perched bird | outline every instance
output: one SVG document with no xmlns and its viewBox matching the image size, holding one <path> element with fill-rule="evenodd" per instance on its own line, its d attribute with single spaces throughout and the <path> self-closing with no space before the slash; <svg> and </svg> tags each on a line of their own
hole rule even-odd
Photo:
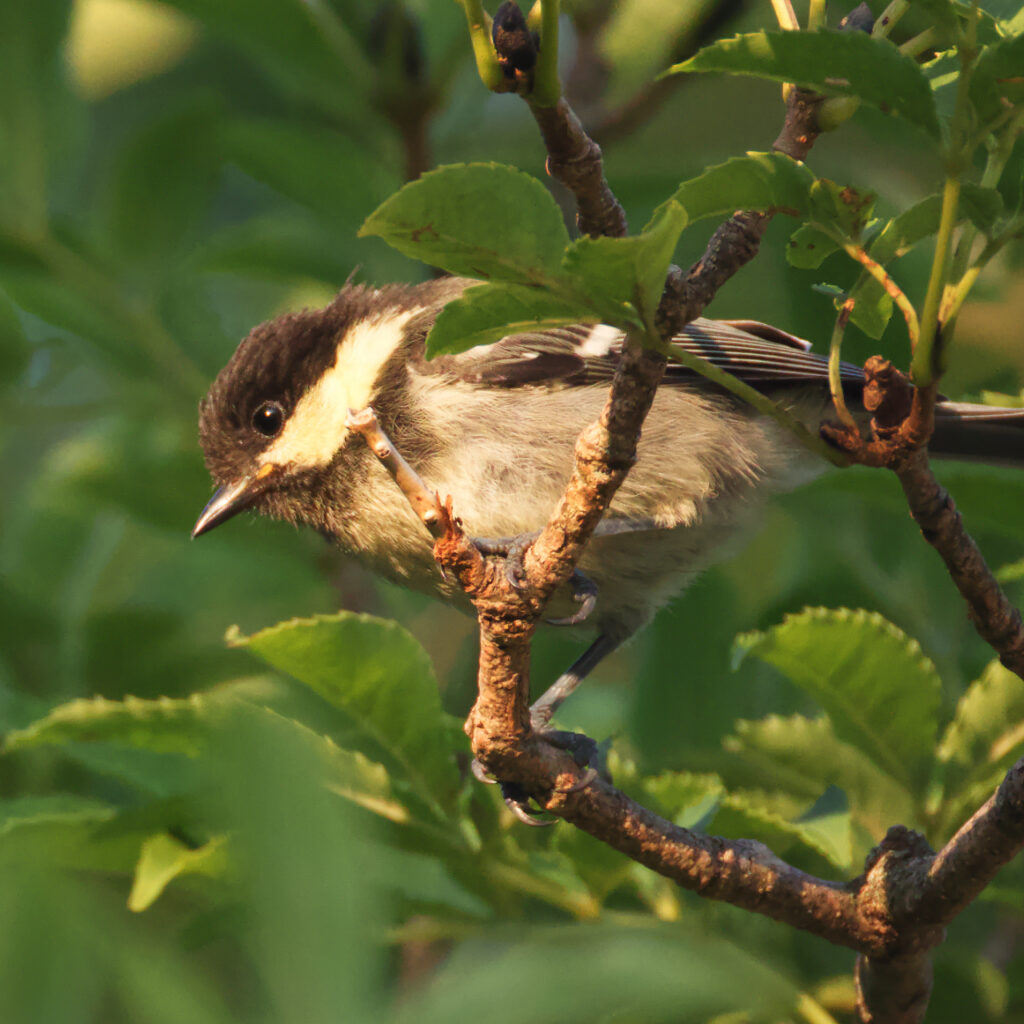
<svg viewBox="0 0 1024 1024">
<path fill-rule="evenodd" d="M 575 437 L 599 413 L 621 350 L 622 333 L 603 324 L 519 333 L 453 356 L 425 360 L 425 338 L 440 310 L 474 282 L 448 277 L 415 286 L 346 286 L 325 309 L 288 314 L 258 326 L 244 339 L 200 406 L 200 437 L 209 470 L 219 488 L 199 518 L 192 534 L 198 536 L 246 509 L 313 527 L 389 579 L 466 606 L 469 602 L 455 583 L 444 578 L 433 560 L 431 537 L 362 437 L 345 428 L 348 411 L 372 405 L 385 432 L 431 490 L 450 497 L 468 533 L 481 538 L 518 538 L 544 525 L 571 474 Z M 535 724 L 545 725 L 556 705 L 599 660 L 648 622 L 656 610 L 732 547 L 748 525 L 756 525 L 764 500 L 818 476 L 827 466 L 773 420 L 679 365 L 669 366 L 644 427 L 637 459 L 578 566 L 596 588 L 596 605 L 588 620 L 598 638 L 535 707 Z M 782 402 L 813 430 L 834 416 L 827 381 L 827 361 L 797 338 L 763 324 L 697 319 L 674 340 Z M 932 453 L 1024 465 L 1024 411 L 942 401 L 938 404 Z M 864 376 L 859 368 L 843 363 L 842 380 L 851 407 L 857 409 Z M 554 598 L 555 614 L 574 608 L 568 587 Z"/>
</svg>

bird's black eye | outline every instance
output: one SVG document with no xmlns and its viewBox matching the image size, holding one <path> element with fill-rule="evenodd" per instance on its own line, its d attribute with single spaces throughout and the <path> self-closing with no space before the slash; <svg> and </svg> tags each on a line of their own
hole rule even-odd
<svg viewBox="0 0 1024 1024">
<path fill-rule="evenodd" d="M 259 433 L 269 438 L 278 435 L 284 423 L 285 417 L 284 409 L 278 402 L 268 401 L 261 404 L 254 412 L 252 416 L 252 426 Z"/>
</svg>

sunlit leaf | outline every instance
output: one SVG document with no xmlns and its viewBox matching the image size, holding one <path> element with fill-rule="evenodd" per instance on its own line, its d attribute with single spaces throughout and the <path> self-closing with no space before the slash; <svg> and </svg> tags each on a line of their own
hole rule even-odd
<svg viewBox="0 0 1024 1024">
<path fill-rule="evenodd" d="M 231 645 L 251 650 L 272 666 L 297 678 L 354 719 L 402 768 L 422 799 L 433 807 L 450 802 L 459 784 L 453 757 L 451 720 L 442 713 L 437 685 L 429 658 L 412 636 L 398 624 L 369 616 L 340 612 L 335 615 L 288 621 L 246 637 L 234 629 L 228 638 Z"/>
<path fill-rule="evenodd" d="M 511 167 L 493 164 L 450 165 L 424 175 L 395 193 L 365 220 L 359 235 L 377 235 L 403 253 L 458 275 L 529 285 L 544 284 L 562 277 L 561 257 L 569 240 L 561 213 L 550 193 L 538 180 Z"/>
<path fill-rule="evenodd" d="M 767 78 L 782 82 L 792 82 L 827 95 L 854 95 L 886 112 L 896 114 L 919 126 L 936 139 L 939 135 L 939 125 L 928 80 L 914 61 L 900 52 L 891 42 L 862 33 L 821 30 L 817 32 L 760 31 L 713 43 L 688 60 L 674 66 L 670 72 L 721 71 Z"/>
<path fill-rule="evenodd" d="M 787 617 L 783 623 L 765 632 L 745 634 L 736 641 L 739 660 L 752 655 L 773 665 L 814 698 L 829 715 L 838 737 L 860 749 L 887 773 L 920 791 L 930 775 L 942 686 L 933 664 L 922 655 L 919 645 L 876 613 L 818 608 Z"/>
</svg>

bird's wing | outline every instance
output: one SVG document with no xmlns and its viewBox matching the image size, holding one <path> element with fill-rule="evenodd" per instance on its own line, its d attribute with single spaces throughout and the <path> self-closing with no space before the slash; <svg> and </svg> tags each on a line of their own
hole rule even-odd
<svg viewBox="0 0 1024 1024">
<path fill-rule="evenodd" d="M 470 383 L 488 387 L 545 386 L 570 386 L 610 380 L 621 355 L 623 333 L 605 325 L 581 325 L 510 335 L 493 344 L 474 348 L 456 356 L 442 356 L 426 364 L 427 372 L 450 374 Z M 785 384 L 825 383 L 828 378 L 827 358 L 810 352 L 810 343 L 771 326 L 749 321 L 718 321 L 698 317 L 673 339 L 673 343 L 757 387 Z M 664 382 L 670 385 L 692 381 L 700 375 L 681 364 L 669 363 Z M 857 388 L 863 385 L 863 370 L 851 364 L 841 363 L 842 383 Z"/>
</svg>

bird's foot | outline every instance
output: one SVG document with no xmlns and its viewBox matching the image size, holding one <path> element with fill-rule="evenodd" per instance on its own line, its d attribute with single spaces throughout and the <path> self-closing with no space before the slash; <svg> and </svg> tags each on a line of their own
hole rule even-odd
<svg viewBox="0 0 1024 1024">
<path fill-rule="evenodd" d="M 496 556 L 505 558 L 505 575 L 511 586 L 518 590 L 523 587 L 525 576 L 524 559 L 526 552 L 539 535 L 537 531 L 510 538 L 474 538 L 473 543 L 483 556 L 488 557 Z M 580 606 L 571 616 L 545 619 L 546 624 L 556 626 L 575 626 L 586 620 L 596 607 L 598 585 L 578 569 L 574 570 L 568 581 L 573 601 Z"/>
<path fill-rule="evenodd" d="M 512 587 L 518 590 L 523 587 L 525 576 L 524 558 L 527 550 L 539 535 L 540 530 L 512 537 L 492 539 L 486 538 L 474 538 L 473 543 L 484 557 L 496 556 L 504 558 L 506 579 Z"/>
<path fill-rule="evenodd" d="M 550 618 L 543 620 L 548 624 L 554 626 L 574 626 L 586 620 L 593 611 L 596 605 L 598 590 L 598 585 L 578 569 L 574 570 L 568 582 L 572 592 L 572 599 L 580 606 L 576 612 L 569 616 L 558 618 Z"/>
<path fill-rule="evenodd" d="M 606 766 L 605 752 L 599 744 L 585 734 L 553 729 L 538 728 L 537 732 L 548 742 L 570 753 L 578 765 L 587 770 L 566 792 L 576 792 L 585 788 L 600 777 L 610 782 L 611 778 Z M 519 821 L 532 827 L 546 827 L 554 824 L 560 819 L 544 815 L 543 810 L 531 804 L 531 797 L 519 784 L 506 782 L 490 777 L 479 761 L 474 758 L 471 764 L 471 771 L 480 782 L 500 785 L 503 799 L 507 807 Z"/>
</svg>

